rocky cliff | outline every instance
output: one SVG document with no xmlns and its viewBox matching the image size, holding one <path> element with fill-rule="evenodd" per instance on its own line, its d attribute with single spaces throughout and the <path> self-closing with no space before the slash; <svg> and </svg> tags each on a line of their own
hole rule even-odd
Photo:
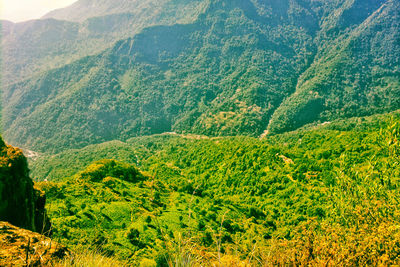
<svg viewBox="0 0 400 267">
<path fill-rule="evenodd" d="M 0 221 L 6 221 L 14 225 L 37 232 L 49 234 L 50 226 L 45 210 L 45 195 L 39 190 L 35 188 L 33 182 L 29 176 L 29 171 L 26 158 L 20 149 L 6 145 L 0 136 Z"/>
</svg>

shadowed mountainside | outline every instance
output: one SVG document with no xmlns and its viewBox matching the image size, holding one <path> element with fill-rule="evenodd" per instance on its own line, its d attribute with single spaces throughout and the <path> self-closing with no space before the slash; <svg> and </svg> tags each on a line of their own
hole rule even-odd
<svg viewBox="0 0 400 267">
<path fill-rule="evenodd" d="M 33 182 L 29 177 L 29 170 L 27 165 L 27 161 L 20 149 L 9 146 L 7 146 L 0 137 L 0 221 L 6 221 L 20 227 L 42 233 L 49 234 L 50 224 L 45 209 L 45 196 L 43 192 L 38 189 L 34 188 Z"/>
<path fill-rule="evenodd" d="M 173 131 L 180 133 L 193 133 L 211 136 L 227 136 L 238 135 L 259 136 L 264 133 L 273 134 L 292 130 L 315 121 L 329 121 L 334 119 L 392 111 L 400 107 L 399 91 L 400 25 L 400 2 L 391 0 L 291 1 L 234 1 L 218 0 L 208 4 L 191 23 L 148 27 L 130 38 L 117 41 L 111 48 L 92 56 L 82 58 L 70 64 L 31 76 L 31 78 L 3 87 L 4 110 L 3 119 L 4 136 L 10 143 L 35 150 L 53 152 L 119 139 L 125 140 L 131 137 Z"/>
</svg>

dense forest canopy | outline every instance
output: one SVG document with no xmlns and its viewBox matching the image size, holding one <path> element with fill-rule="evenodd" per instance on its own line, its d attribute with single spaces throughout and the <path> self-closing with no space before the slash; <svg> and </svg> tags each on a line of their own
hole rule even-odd
<svg viewBox="0 0 400 267">
<path fill-rule="evenodd" d="M 112 7 L 108 1 L 98 1 L 97 8 L 90 10 L 93 1 L 82 0 L 68 8 L 50 13 L 42 20 L 13 24 L 3 23 L 3 65 L 7 71 L 3 76 L 3 135 L 8 142 L 37 151 L 58 152 L 68 148 L 78 148 L 115 139 L 126 140 L 132 137 L 166 132 L 191 133 L 213 136 L 243 135 L 256 137 L 265 134 L 274 134 L 296 129 L 308 123 L 392 111 L 399 108 L 399 51 L 399 2 L 394 0 L 284 1 L 239 0 L 197 1 L 161 1 L 156 12 L 150 13 L 155 8 L 152 1 L 119 1 Z M 82 7 L 82 12 L 73 12 Z"/>
<path fill-rule="evenodd" d="M 186 262 L 191 265 L 223 264 L 227 265 L 248 263 L 255 266 L 261 263 L 300 265 L 330 263 L 334 265 L 368 265 L 396 263 L 400 261 L 397 244 L 400 240 L 398 200 L 399 188 L 399 112 L 389 115 L 340 121 L 322 126 L 315 126 L 261 140 L 249 137 L 214 138 L 192 135 L 163 135 L 133 138 L 125 142 L 111 142 L 63 152 L 59 154 L 32 160 L 33 177 L 49 180 L 37 184 L 45 191 L 50 203 L 48 207 L 55 229 L 55 236 L 72 247 L 100 247 L 102 252 L 135 265 L 147 261 L 160 266 L 173 262 Z"/>
</svg>

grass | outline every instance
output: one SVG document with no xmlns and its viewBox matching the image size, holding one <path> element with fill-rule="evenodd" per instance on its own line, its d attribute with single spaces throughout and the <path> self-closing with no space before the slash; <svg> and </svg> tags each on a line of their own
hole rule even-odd
<svg viewBox="0 0 400 267">
<path fill-rule="evenodd" d="M 85 249 L 81 252 L 77 253 L 72 253 L 68 256 L 62 260 L 54 263 L 53 266 L 58 267 L 100 267 L 98 266 L 107 267 L 112 267 L 117 266 L 119 267 L 128 266 L 128 264 L 124 262 L 113 257 L 107 257 L 101 254 L 101 252 L 97 249 Z"/>
</svg>

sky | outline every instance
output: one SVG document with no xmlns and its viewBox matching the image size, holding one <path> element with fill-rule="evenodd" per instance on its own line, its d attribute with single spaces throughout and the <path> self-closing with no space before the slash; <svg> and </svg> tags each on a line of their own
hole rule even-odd
<svg viewBox="0 0 400 267">
<path fill-rule="evenodd" d="M 14 22 L 19 22 L 28 20 L 33 19 L 37 19 L 39 18 L 48 12 L 55 9 L 65 7 L 78 0 L 0 0 L 0 19 L 13 21 Z"/>
</svg>

